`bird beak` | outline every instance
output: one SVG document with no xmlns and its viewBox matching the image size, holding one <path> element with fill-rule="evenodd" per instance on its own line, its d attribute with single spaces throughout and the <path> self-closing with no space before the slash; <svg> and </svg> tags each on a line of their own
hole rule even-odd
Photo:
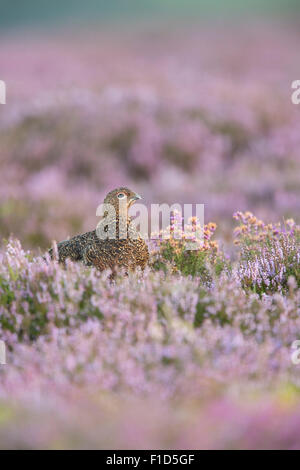
<svg viewBox="0 0 300 470">
<path fill-rule="evenodd" d="M 132 201 L 136 201 L 137 200 L 142 199 L 140 195 L 136 193 L 130 198 Z"/>
</svg>

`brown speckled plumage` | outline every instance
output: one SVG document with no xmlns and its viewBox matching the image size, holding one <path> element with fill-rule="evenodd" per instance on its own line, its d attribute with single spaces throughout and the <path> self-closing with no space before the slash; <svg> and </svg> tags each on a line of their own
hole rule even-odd
<svg viewBox="0 0 300 470">
<path fill-rule="evenodd" d="M 148 262 L 149 256 L 147 245 L 138 233 L 129 225 L 130 219 L 127 213 L 129 208 L 140 196 L 127 188 L 122 187 L 108 193 L 103 203 L 114 205 L 116 216 L 114 219 L 107 219 L 108 224 L 113 224 L 116 228 L 116 239 L 100 239 L 97 235 L 96 230 L 80 235 L 74 237 L 68 240 L 58 243 L 58 258 L 59 262 L 64 263 L 67 258 L 73 261 L 80 261 L 89 266 L 93 266 L 102 271 L 106 269 L 110 269 L 114 272 L 118 268 L 124 268 L 127 272 L 133 270 L 138 267 L 144 269 Z M 119 208 L 119 198 L 124 194 L 126 197 L 126 214 L 123 214 L 127 221 L 126 225 L 127 238 L 123 239 L 119 235 L 119 223 L 120 219 Z M 53 256 L 53 249 L 48 252 Z"/>
</svg>

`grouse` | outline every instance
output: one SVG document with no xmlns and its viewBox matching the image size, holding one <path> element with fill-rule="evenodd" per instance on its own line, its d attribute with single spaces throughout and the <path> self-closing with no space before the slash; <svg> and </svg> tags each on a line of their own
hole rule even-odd
<svg viewBox="0 0 300 470">
<path fill-rule="evenodd" d="M 104 217 L 98 226 L 97 229 L 61 242 L 57 244 L 58 260 L 61 263 L 65 263 L 66 259 L 83 262 L 86 266 L 93 266 L 101 271 L 109 269 L 115 272 L 117 268 L 124 268 L 126 272 L 135 270 L 138 267 L 145 268 L 148 263 L 149 255 L 147 245 L 133 225 L 127 211 L 135 201 L 141 198 L 138 194 L 125 187 L 121 187 L 108 193 L 104 200 Z M 53 249 L 49 249 L 49 253 L 52 258 L 54 257 Z"/>
</svg>

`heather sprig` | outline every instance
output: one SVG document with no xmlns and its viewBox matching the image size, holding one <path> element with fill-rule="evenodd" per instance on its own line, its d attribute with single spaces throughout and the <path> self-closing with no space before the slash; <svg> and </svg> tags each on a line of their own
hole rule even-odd
<svg viewBox="0 0 300 470">
<path fill-rule="evenodd" d="M 199 276 L 203 282 L 209 282 L 211 279 L 210 270 L 214 265 L 216 272 L 220 272 L 224 268 L 225 262 L 225 258 L 219 249 L 218 242 L 212 239 L 216 228 L 216 224 L 211 222 L 202 226 L 195 216 L 190 219 L 188 224 L 184 225 L 184 218 L 178 213 L 174 212 L 171 219 L 171 225 L 164 230 L 161 231 L 158 238 L 152 242 L 152 266 L 156 269 L 163 269 L 169 265 L 173 273 L 178 272 L 185 275 Z"/>
<path fill-rule="evenodd" d="M 286 221 L 284 225 L 279 223 L 266 225 L 249 212 L 244 213 L 238 212 L 233 217 L 240 222 L 240 226 L 235 229 L 236 241 L 240 249 L 240 254 L 239 277 L 244 288 L 253 290 L 261 294 L 286 290 L 288 287 L 288 280 L 290 276 L 294 277 L 299 287 L 300 285 L 300 227 L 296 225 L 292 219 Z"/>
</svg>

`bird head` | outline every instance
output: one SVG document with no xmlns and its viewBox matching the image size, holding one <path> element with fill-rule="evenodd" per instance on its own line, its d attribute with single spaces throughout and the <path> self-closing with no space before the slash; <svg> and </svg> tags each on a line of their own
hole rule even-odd
<svg viewBox="0 0 300 470">
<path fill-rule="evenodd" d="M 127 211 L 137 200 L 142 199 L 140 195 L 126 187 L 121 187 L 116 189 L 109 192 L 106 196 L 104 200 L 104 204 L 112 204 L 115 209 L 118 215 L 121 209 Z"/>
</svg>

